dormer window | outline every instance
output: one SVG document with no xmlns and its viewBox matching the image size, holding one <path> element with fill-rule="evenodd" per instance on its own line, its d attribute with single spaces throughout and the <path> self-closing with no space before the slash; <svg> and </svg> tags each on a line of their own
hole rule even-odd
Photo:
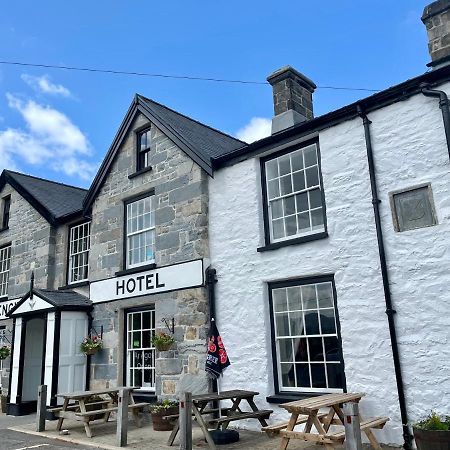
<svg viewBox="0 0 450 450">
<path fill-rule="evenodd" d="M 2 203 L 2 224 L 1 229 L 6 229 L 9 227 L 10 207 L 11 202 L 11 198 L 8 194 L 8 196 L 4 197 Z"/>
<path fill-rule="evenodd" d="M 143 170 L 150 167 L 149 156 L 150 156 L 151 138 L 151 130 L 150 128 L 143 131 L 138 134 L 137 162 L 137 171 Z"/>
</svg>

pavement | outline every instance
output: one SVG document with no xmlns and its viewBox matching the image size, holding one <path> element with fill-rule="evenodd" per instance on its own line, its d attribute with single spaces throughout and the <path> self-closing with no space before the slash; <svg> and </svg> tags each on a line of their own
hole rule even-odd
<svg viewBox="0 0 450 450">
<path fill-rule="evenodd" d="M 46 431 L 39 433 L 35 431 L 35 415 L 19 417 L 0 415 L 0 450 L 26 450 L 30 449 L 47 450 L 64 449 L 89 450 L 96 448 L 111 450 L 116 450 L 121 448 L 116 446 L 116 424 L 112 416 L 112 422 L 104 423 L 100 421 L 90 424 L 94 435 L 91 439 L 86 436 L 82 422 L 65 419 L 63 429 L 68 430 L 68 434 L 61 436 L 56 430 L 57 421 L 46 421 Z M 128 449 L 139 450 L 179 450 L 179 442 L 177 437 L 173 447 L 168 447 L 167 442 L 170 432 L 154 431 L 148 414 L 145 414 L 142 428 L 137 428 L 130 416 L 128 431 Z M 280 442 L 280 438 L 270 438 L 265 434 L 259 432 L 240 430 L 240 441 L 236 443 L 219 447 L 225 450 L 277 450 Z M 208 450 L 208 446 L 199 427 L 193 426 L 193 450 Z M 290 441 L 289 450 L 323 450 L 323 446 L 317 446 L 298 441 Z M 344 450 L 343 446 L 338 446 L 335 450 Z"/>
</svg>

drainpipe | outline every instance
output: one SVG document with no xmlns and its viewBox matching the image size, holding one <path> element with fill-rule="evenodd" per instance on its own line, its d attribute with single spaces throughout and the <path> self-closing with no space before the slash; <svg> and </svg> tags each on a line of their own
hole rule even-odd
<svg viewBox="0 0 450 450">
<path fill-rule="evenodd" d="M 432 97 L 439 98 L 439 106 L 442 112 L 443 119 L 448 151 L 450 158 L 450 117 L 449 100 L 447 95 L 444 91 L 438 90 L 433 90 L 429 88 L 429 85 L 425 84 L 420 84 L 422 94 L 428 97 Z"/>
<path fill-rule="evenodd" d="M 395 317 L 396 311 L 393 309 L 386 258 L 379 207 L 380 201 L 378 197 L 378 192 L 373 154 L 372 142 L 370 126 L 371 122 L 359 104 L 357 108 L 358 115 L 362 118 L 364 129 L 370 180 L 377 238 L 381 270 L 383 285 L 390 337 L 394 363 L 394 367 L 402 422 L 404 443 L 403 448 L 406 450 L 411 450 L 413 438 L 408 427 L 408 419 L 401 366 L 395 321 Z"/>
</svg>

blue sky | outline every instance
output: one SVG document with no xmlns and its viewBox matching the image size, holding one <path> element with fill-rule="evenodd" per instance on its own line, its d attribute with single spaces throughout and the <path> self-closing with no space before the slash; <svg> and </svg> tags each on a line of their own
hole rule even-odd
<svg viewBox="0 0 450 450">
<path fill-rule="evenodd" d="M 159 2 L 136 0 L 132 2 L 106 0 L 67 2 L 26 0 L 4 3 L 0 17 L 0 60 L 218 78 L 264 81 L 267 75 L 288 63 L 312 79 L 319 86 L 341 86 L 383 89 L 424 72 L 429 61 L 425 28 L 420 20 L 423 7 L 430 2 L 414 0 L 350 0 L 313 2 L 297 1 L 271 2 L 264 0 L 214 2 L 210 0 Z M 246 136 L 262 136 L 273 113 L 270 86 L 233 84 L 100 74 L 0 65 L 0 166 L 72 184 L 88 187 L 95 171 L 108 148 L 135 93 L 140 93 L 205 123 L 234 135 L 242 136 L 242 129 L 252 122 L 253 128 Z M 371 94 L 359 91 L 337 91 L 319 88 L 314 95 L 315 116 L 319 115 Z"/>
</svg>

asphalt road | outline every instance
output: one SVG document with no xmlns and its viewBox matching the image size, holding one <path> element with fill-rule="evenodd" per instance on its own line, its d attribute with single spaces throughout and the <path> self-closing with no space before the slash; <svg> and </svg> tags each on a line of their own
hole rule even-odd
<svg viewBox="0 0 450 450">
<path fill-rule="evenodd" d="M 30 423 L 34 420 L 34 416 L 13 417 L 0 414 L 0 450 L 26 450 L 30 449 L 43 450 L 70 449 L 79 450 L 92 450 L 92 447 L 81 446 L 79 445 L 67 443 L 53 439 L 50 439 L 9 430 L 6 428 L 13 426 Z"/>
</svg>

